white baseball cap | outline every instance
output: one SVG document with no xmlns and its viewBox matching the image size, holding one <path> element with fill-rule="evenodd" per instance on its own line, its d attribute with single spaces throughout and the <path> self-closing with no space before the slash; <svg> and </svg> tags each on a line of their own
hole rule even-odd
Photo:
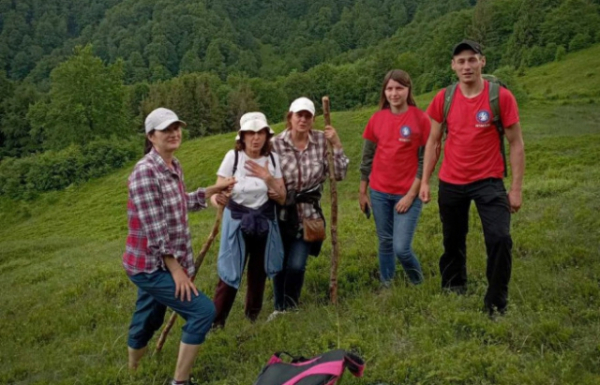
<svg viewBox="0 0 600 385">
<path fill-rule="evenodd" d="M 306 111 L 310 112 L 314 117 L 315 113 L 315 107 L 313 102 L 309 99 L 305 97 L 300 97 L 292 102 L 290 106 L 289 111 L 295 113 L 302 111 Z"/>
<path fill-rule="evenodd" d="M 161 107 L 154 110 L 146 117 L 145 122 L 145 132 L 148 133 L 153 130 L 161 131 L 169 127 L 172 123 L 179 122 L 183 127 L 187 126 L 187 124 L 179 119 L 177 115 L 171 110 Z"/>
<path fill-rule="evenodd" d="M 264 128 L 268 128 L 271 135 L 275 133 L 268 124 L 266 117 L 263 113 L 259 112 L 250 112 L 243 115 L 240 119 L 240 129 L 236 137 L 236 141 L 240 139 L 240 132 L 245 131 L 249 131 L 258 132 Z"/>
</svg>

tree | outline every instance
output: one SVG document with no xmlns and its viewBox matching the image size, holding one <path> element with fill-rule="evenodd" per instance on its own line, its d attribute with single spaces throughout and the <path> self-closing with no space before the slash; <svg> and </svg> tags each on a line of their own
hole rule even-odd
<svg viewBox="0 0 600 385">
<path fill-rule="evenodd" d="M 590 36 L 594 36 L 600 24 L 600 16 L 598 13 L 598 6 L 589 2 L 588 0 L 566 0 L 558 7 L 550 11 L 545 20 L 540 26 L 541 32 L 541 38 L 544 43 L 548 43 L 552 42 L 558 45 L 569 46 L 569 51 L 572 40 L 576 40 L 575 47 L 582 48 L 592 43 Z"/>
<path fill-rule="evenodd" d="M 2 103 L 2 113 L 0 125 L 0 130 L 3 137 L 2 151 L 6 156 L 19 157 L 37 151 L 41 149 L 41 143 L 35 135 L 32 135 L 30 124 L 26 118 L 30 105 L 36 103 L 40 96 L 33 84 L 27 83 L 23 83 L 14 87 L 14 91 L 11 91 L 12 85 L 10 84 L 2 86 L 0 91 L 6 96 Z"/>
<path fill-rule="evenodd" d="M 179 70 L 181 74 L 199 72 L 202 70 L 202 63 L 195 49 L 191 49 L 186 52 L 181 61 L 179 65 Z"/>
<path fill-rule="evenodd" d="M 232 86 L 227 96 L 228 111 L 227 118 L 227 125 L 224 127 L 226 131 L 239 130 L 239 121 L 242 115 L 245 113 L 258 110 L 258 103 L 257 103 L 253 92 L 246 79 L 242 79 L 235 77 L 229 77 L 228 82 Z"/>
<path fill-rule="evenodd" d="M 125 101 L 125 94 L 122 81 L 123 75 L 122 62 L 118 62 L 113 65 L 105 66 L 99 58 L 93 55 L 92 47 L 90 45 L 83 47 L 77 46 L 72 57 L 54 69 L 51 74 L 51 87 L 49 95 L 49 103 L 35 106 L 35 114 L 31 115 L 32 125 L 42 129 L 45 140 L 44 144 L 47 148 L 58 149 L 63 148 L 72 143 L 79 144 L 84 144 L 97 137 L 107 138 L 114 134 L 120 137 L 131 133 L 130 117 Z"/>
</svg>

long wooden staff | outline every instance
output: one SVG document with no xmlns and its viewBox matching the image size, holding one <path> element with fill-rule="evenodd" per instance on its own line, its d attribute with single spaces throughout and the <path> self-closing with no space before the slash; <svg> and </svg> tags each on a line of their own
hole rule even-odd
<svg viewBox="0 0 600 385">
<path fill-rule="evenodd" d="M 337 235 L 337 218 L 338 212 L 337 195 L 337 191 L 335 175 L 335 167 L 333 153 L 333 145 L 328 141 L 328 159 L 330 184 L 331 206 L 331 222 L 330 226 L 332 247 L 330 281 L 330 299 L 333 304 L 337 304 L 338 275 L 339 255 L 339 251 Z M 324 96 L 322 99 L 322 103 L 324 115 L 325 125 L 331 125 L 330 114 L 330 105 L 328 96 Z"/>
<path fill-rule="evenodd" d="M 218 235 L 221 223 L 224 207 L 220 206 L 217 211 L 215 222 L 211 231 L 201 250 L 195 260 L 195 272 L 190 280 L 194 281 L 209 249 L 217 235 Z M 162 331 L 156 345 L 155 354 L 160 352 L 165 342 L 167 337 L 177 318 L 177 313 L 172 312 L 171 316 Z"/>
</svg>

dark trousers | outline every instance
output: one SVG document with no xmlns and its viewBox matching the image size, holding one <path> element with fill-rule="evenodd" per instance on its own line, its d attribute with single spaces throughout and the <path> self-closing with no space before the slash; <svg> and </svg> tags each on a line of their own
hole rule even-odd
<svg viewBox="0 0 600 385">
<path fill-rule="evenodd" d="M 247 290 L 245 304 L 245 314 L 251 321 L 255 321 L 261 311 L 266 280 L 267 276 L 265 271 L 264 262 L 264 257 L 266 246 L 267 236 L 248 236 L 244 234 L 244 238 L 246 250 L 246 257 L 244 260 L 247 265 Z M 213 326 L 219 327 L 223 327 L 232 308 L 238 289 L 231 287 L 219 279 L 213 301 L 216 309 L 216 315 Z"/>
<path fill-rule="evenodd" d="M 275 310 L 282 311 L 296 308 L 299 303 L 304 280 L 305 273 L 308 257 L 311 250 L 312 243 L 304 241 L 301 231 L 296 238 L 284 238 L 284 255 L 283 270 L 276 275 L 273 280 L 274 286 L 274 306 Z"/>
<path fill-rule="evenodd" d="M 511 276 L 512 256 L 512 240 L 510 234 L 510 208 L 506 191 L 501 179 L 490 178 L 464 185 L 456 185 L 440 181 L 438 199 L 440 215 L 443 227 L 444 251 L 439 263 L 443 288 L 465 290 L 467 283 L 466 254 L 466 238 L 468 231 L 468 223 L 470 203 L 474 201 L 482 223 L 487 253 L 487 267 L 486 272 L 488 283 L 488 288 L 484 302 L 486 307 L 491 310 L 494 305 L 500 310 L 504 310 L 507 304 L 508 294 L 508 286 Z"/>
</svg>

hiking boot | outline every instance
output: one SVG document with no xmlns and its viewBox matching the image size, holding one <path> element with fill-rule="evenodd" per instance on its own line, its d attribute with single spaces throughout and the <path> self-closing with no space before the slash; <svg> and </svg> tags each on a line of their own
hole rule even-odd
<svg viewBox="0 0 600 385">
<path fill-rule="evenodd" d="M 274 312 L 269 315 L 266 322 L 270 322 L 272 321 L 280 315 L 284 314 L 287 312 L 284 310 L 282 311 L 276 310 Z"/>
</svg>

